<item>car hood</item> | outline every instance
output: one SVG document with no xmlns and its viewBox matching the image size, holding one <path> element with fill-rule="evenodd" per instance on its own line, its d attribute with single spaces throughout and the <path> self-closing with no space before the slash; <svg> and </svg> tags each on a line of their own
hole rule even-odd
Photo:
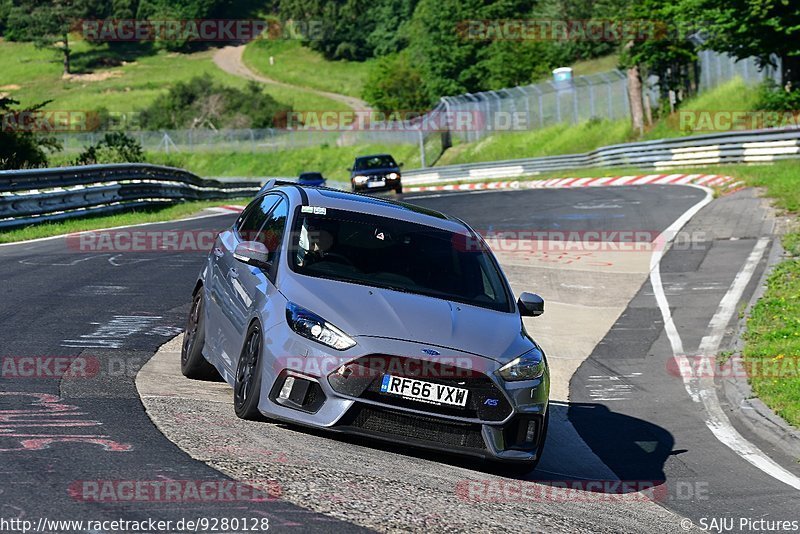
<svg viewBox="0 0 800 534">
<path fill-rule="evenodd" d="M 363 337 L 390 338 L 460 351 L 489 358 L 502 364 L 533 348 L 533 342 L 523 333 L 520 316 L 515 313 L 505 313 L 436 298 L 391 290 L 293 274 L 281 280 L 281 291 L 288 300 L 319 315 L 354 338 Z"/>
</svg>

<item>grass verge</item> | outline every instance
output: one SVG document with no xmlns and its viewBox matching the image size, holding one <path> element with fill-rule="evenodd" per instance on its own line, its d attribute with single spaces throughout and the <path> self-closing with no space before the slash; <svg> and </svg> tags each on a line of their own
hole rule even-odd
<svg viewBox="0 0 800 534">
<path fill-rule="evenodd" d="M 327 60 L 320 53 L 301 45 L 300 41 L 286 40 L 256 40 L 247 45 L 244 55 L 244 61 L 252 69 L 269 78 L 289 84 L 342 94 L 353 97 L 360 98 L 373 61 L 356 62 L 343 60 L 335 61 Z M 326 110 L 330 108 L 297 108 L 304 110 Z"/>
<path fill-rule="evenodd" d="M 391 153 L 398 162 L 404 162 L 404 168 L 414 168 L 420 166 L 420 157 L 418 147 L 411 145 L 390 145 L 367 144 L 352 146 L 337 146 L 327 145 L 272 152 L 204 152 L 164 154 L 160 153 L 148 153 L 147 162 L 184 168 L 201 176 L 213 177 L 220 176 L 270 176 L 293 177 L 304 171 L 319 171 L 330 180 L 345 181 L 349 179 L 348 169 L 352 164 L 355 156 L 378 153 Z"/>
<path fill-rule="evenodd" d="M 39 224 L 17 229 L 0 230 L 0 243 L 8 243 L 61 235 L 76 232 L 139 224 L 162 222 L 185 218 L 196 214 L 206 208 L 223 205 L 247 203 L 251 199 L 235 199 L 200 201 L 188 201 L 168 206 L 134 210 L 116 214 L 91 216 L 57 222 Z"/>
</svg>

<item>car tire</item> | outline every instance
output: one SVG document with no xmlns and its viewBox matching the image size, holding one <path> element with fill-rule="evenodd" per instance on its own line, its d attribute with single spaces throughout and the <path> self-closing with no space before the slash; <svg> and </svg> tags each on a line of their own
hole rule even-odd
<svg viewBox="0 0 800 534">
<path fill-rule="evenodd" d="M 395 188 L 395 193 L 398 194 L 402 194 L 403 192 L 403 188 L 402 183 L 398 183 Z"/>
<path fill-rule="evenodd" d="M 205 359 L 202 353 L 205 343 L 204 296 L 203 288 L 200 288 L 193 297 L 191 309 L 187 320 L 187 324 L 183 339 L 181 355 L 181 372 L 185 377 L 200 380 L 219 380 L 219 374 L 213 365 Z"/>
<path fill-rule="evenodd" d="M 237 366 L 234 384 L 234 409 L 237 417 L 249 420 L 259 420 L 263 418 L 258 409 L 261 391 L 261 354 L 263 338 L 259 323 L 254 323 L 249 329 Z"/>
</svg>

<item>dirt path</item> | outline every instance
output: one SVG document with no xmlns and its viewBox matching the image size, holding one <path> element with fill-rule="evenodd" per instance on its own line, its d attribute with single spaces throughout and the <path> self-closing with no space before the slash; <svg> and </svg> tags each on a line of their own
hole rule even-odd
<svg viewBox="0 0 800 534">
<path fill-rule="evenodd" d="M 246 66 L 243 60 L 245 45 L 227 46 L 218 50 L 213 57 L 215 64 L 224 71 L 232 75 L 260 82 L 313 93 L 326 98 L 342 103 L 356 111 L 370 111 L 371 107 L 364 101 L 357 98 L 343 95 L 290 84 L 269 78 L 255 72 Z"/>
</svg>

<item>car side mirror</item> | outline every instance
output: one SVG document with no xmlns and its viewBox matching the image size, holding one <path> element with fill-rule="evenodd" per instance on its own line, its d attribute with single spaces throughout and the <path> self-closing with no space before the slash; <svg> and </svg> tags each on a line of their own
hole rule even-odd
<svg viewBox="0 0 800 534">
<path fill-rule="evenodd" d="M 403 161 L 402 163 L 401 161 L 398 165 L 398 167 L 402 168 L 404 165 Z"/>
<path fill-rule="evenodd" d="M 537 294 L 524 292 L 520 296 L 517 302 L 519 311 L 522 316 L 538 317 L 544 313 L 544 299 Z"/>
<path fill-rule="evenodd" d="M 353 168 L 352 167 L 348 167 L 346 170 L 349 172 L 353 172 Z"/>
<path fill-rule="evenodd" d="M 269 251 L 263 243 L 255 241 L 243 241 L 236 246 L 233 256 L 235 259 L 243 263 L 264 269 L 270 268 L 272 264 L 269 260 Z"/>
</svg>

